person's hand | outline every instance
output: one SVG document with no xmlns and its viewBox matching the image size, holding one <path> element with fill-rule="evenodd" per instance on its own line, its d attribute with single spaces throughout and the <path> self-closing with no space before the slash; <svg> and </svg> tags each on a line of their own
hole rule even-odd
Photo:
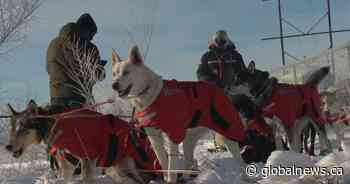
<svg viewBox="0 0 350 184">
<path fill-rule="evenodd" d="M 98 64 L 102 65 L 103 66 L 104 66 L 109 62 L 106 60 L 100 60 Z"/>
</svg>

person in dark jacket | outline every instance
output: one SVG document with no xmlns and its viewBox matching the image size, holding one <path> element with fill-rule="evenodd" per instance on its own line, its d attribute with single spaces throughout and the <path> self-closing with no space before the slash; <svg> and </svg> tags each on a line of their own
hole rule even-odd
<svg viewBox="0 0 350 184">
<path fill-rule="evenodd" d="M 235 80 L 237 75 L 238 74 L 243 71 L 248 70 L 245 65 L 242 56 L 236 49 L 235 45 L 229 38 L 225 30 L 218 30 L 209 42 L 209 50 L 202 55 L 200 64 L 197 70 L 197 76 L 199 80 L 215 84 L 225 90 L 225 93 L 231 100 L 236 109 L 246 121 L 248 127 L 253 120 L 262 125 L 267 125 L 258 107 L 251 98 L 250 95 L 249 89 L 244 89 L 236 86 L 237 84 Z M 257 135 L 255 136 L 247 136 L 256 133 L 248 130 L 246 130 L 247 137 L 253 137 L 252 139 L 248 139 L 241 142 L 242 147 L 248 145 L 258 148 L 265 145 L 265 142 L 268 142 L 266 137 Z M 257 153 L 251 154 L 250 150 L 242 155 L 246 161 L 254 161 L 259 160 L 263 161 L 266 157 L 265 153 Z M 223 136 L 216 133 L 214 142 L 217 151 L 225 150 Z M 270 148 L 267 152 L 269 153 Z"/>
<path fill-rule="evenodd" d="M 209 50 L 202 55 L 200 64 L 197 71 L 197 76 L 199 80 L 204 81 L 210 82 L 215 84 L 222 88 L 234 81 L 235 74 L 246 68 L 242 57 L 240 53 L 236 49 L 235 45 L 229 38 L 226 32 L 222 30 L 216 32 L 216 33 L 213 37 L 209 42 Z"/>
<path fill-rule="evenodd" d="M 236 46 L 234 44 L 229 38 L 227 33 L 223 30 L 218 30 L 209 42 L 209 50 L 203 54 L 201 58 L 201 62 L 198 67 L 197 72 L 197 76 L 198 80 L 208 82 L 216 85 L 222 88 L 231 87 L 235 79 L 235 75 L 242 70 L 246 69 L 243 59 L 240 53 L 236 50 Z M 225 150 L 224 144 L 224 140 L 223 136 L 219 134 L 215 134 L 215 145 L 218 150 Z M 231 99 L 232 101 L 232 96 L 228 95 Z"/>
<path fill-rule="evenodd" d="M 91 41 L 97 32 L 97 27 L 92 17 L 88 14 L 84 14 L 79 17 L 76 23 L 68 23 L 61 28 L 58 36 L 51 41 L 47 50 L 46 62 L 47 70 L 49 76 L 50 96 L 51 105 L 66 107 L 79 106 L 86 104 L 87 100 L 79 91 L 82 87 L 78 85 L 76 79 L 72 79 L 68 74 L 67 70 L 67 66 L 70 63 L 77 63 L 76 59 L 71 48 L 72 42 L 79 40 L 79 47 L 85 47 L 87 52 L 93 53 L 93 58 L 85 62 L 99 62 L 95 72 L 95 76 L 91 76 L 96 78 L 101 81 L 105 78 L 105 71 L 103 67 L 106 63 L 105 59 L 101 61 L 98 49 Z M 92 86 L 90 86 L 89 94 L 92 97 Z M 89 76 L 83 76 L 86 77 L 91 77 Z"/>
<path fill-rule="evenodd" d="M 52 40 L 48 46 L 46 58 L 46 67 L 49 77 L 49 88 L 51 108 L 53 112 L 58 113 L 81 107 L 89 102 L 86 96 L 92 96 L 92 86 L 89 86 L 88 95 L 81 95 L 78 90 L 82 88 L 75 79 L 73 79 L 68 75 L 69 63 L 77 63 L 76 59 L 74 56 L 74 51 L 70 47 L 77 41 L 79 41 L 79 49 L 84 47 L 87 52 L 93 53 L 92 58 L 85 62 L 98 62 L 97 64 L 96 71 L 92 71 L 96 76 L 89 76 L 85 75 L 84 77 L 95 77 L 99 81 L 103 80 L 105 77 L 104 65 L 106 64 L 106 60 L 101 60 L 98 49 L 91 41 L 97 32 L 97 26 L 94 20 L 89 14 L 85 13 L 80 16 L 77 21 L 68 23 L 62 27 L 57 37 Z M 58 168 L 57 162 L 55 161 L 53 157 L 50 157 L 50 164 L 52 169 Z M 75 165 L 78 161 L 69 155 L 68 156 Z M 79 167 L 75 172 L 77 175 L 80 171 Z"/>
</svg>

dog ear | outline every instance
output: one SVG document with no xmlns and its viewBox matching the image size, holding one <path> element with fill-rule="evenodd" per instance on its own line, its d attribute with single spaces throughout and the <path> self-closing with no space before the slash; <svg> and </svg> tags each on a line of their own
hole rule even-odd
<svg viewBox="0 0 350 184">
<path fill-rule="evenodd" d="M 139 64 L 143 62 L 143 60 L 139 50 L 138 45 L 137 47 L 136 45 L 132 47 L 129 52 L 129 58 L 131 62 L 135 64 Z"/>
<path fill-rule="evenodd" d="M 38 110 L 38 106 L 34 100 L 32 99 L 31 99 L 28 104 L 27 107 L 27 111 L 33 113 L 37 114 Z"/>
<path fill-rule="evenodd" d="M 256 69 L 255 66 L 255 62 L 254 61 L 250 61 L 249 65 L 248 66 L 248 71 L 253 74 L 254 73 Z"/>
<path fill-rule="evenodd" d="M 12 115 L 16 115 L 19 113 L 15 110 L 14 109 L 10 104 L 7 104 L 8 107 L 12 114 Z"/>
<path fill-rule="evenodd" d="M 115 50 L 116 49 L 112 49 L 112 65 L 114 65 L 118 62 L 122 62 L 121 58 L 119 56 Z"/>
</svg>

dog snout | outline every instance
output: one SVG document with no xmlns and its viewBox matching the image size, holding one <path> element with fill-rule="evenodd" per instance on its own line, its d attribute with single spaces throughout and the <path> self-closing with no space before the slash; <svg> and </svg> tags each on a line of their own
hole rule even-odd
<svg viewBox="0 0 350 184">
<path fill-rule="evenodd" d="M 5 148 L 6 150 L 11 151 L 12 151 L 13 147 L 12 145 L 6 145 Z"/>
<path fill-rule="evenodd" d="M 117 82 L 113 82 L 112 87 L 115 91 L 118 91 L 120 86 L 119 87 L 119 83 Z"/>
</svg>

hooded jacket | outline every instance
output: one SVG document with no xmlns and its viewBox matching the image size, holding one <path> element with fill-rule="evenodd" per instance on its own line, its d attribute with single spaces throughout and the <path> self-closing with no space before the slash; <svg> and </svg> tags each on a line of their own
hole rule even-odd
<svg viewBox="0 0 350 184">
<path fill-rule="evenodd" d="M 92 43 L 88 40 L 80 39 L 80 34 L 82 27 L 75 23 L 68 23 L 61 28 L 58 36 L 51 41 L 49 45 L 47 50 L 46 61 L 46 67 L 49 77 L 50 94 L 51 100 L 54 98 L 58 98 L 67 99 L 71 98 L 80 99 L 84 99 L 84 97 L 78 93 L 77 89 L 81 89 L 81 87 L 67 75 L 67 67 L 68 63 L 77 63 L 73 55 L 72 51 L 69 47 L 78 37 L 80 40 L 80 46 L 85 46 L 87 51 L 94 51 L 93 59 L 90 61 L 100 61 L 100 56 L 97 47 Z M 95 72 L 96 77 L 100 80 L 103 80 L 105 77 L 104 70 L 103 66 L 99 66 Z M 86 99 L 79 102 L 85 104 Z M 89 89 L 90 93 L 92 94 L 92 89 Z"/>
<path fill-rule="evenodd" d="M 226 49 L 222 50 L 212 45 L 209 46 L 209 51 L 203 54 L 201 58 L 201 62 L 198 67 L 197 72 L 197 76 L 200 81 L 205 81 L 213 83 L 220 87 L 224 87 L 225 85 L 230 84 L 234 80 L 235 74 L 239 72 L 244 69 L 245 69 L 245 65 L 242 57 L 240 53 L 236 49 L 232 42 Z"/>
</svg>

